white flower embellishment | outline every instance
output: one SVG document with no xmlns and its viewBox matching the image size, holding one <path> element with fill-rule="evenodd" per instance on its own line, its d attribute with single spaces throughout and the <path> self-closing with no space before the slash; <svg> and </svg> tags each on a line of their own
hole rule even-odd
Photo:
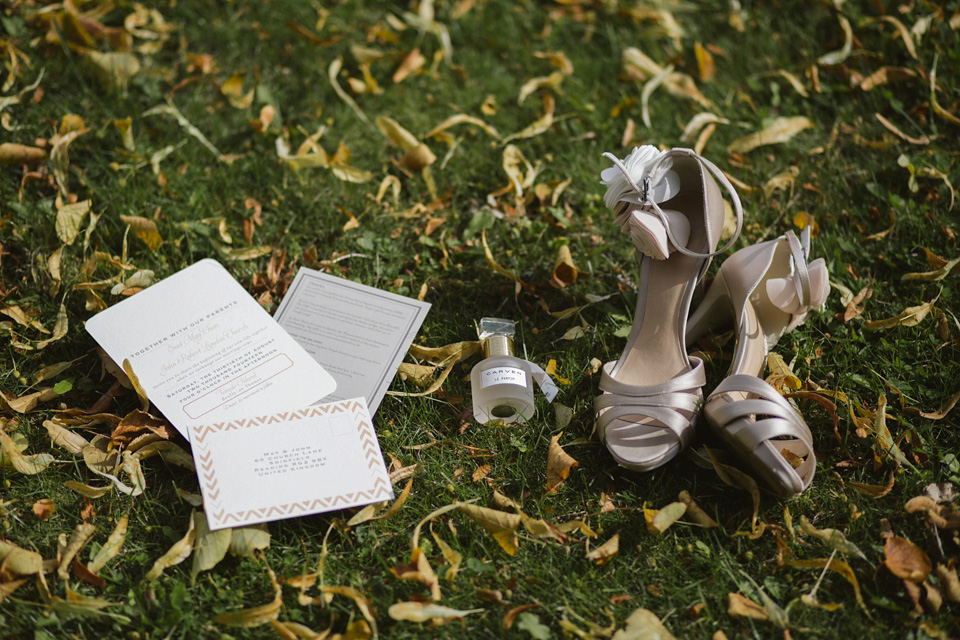
<svg viewBox="0 0 960 640">
<path fill-rule="evenodd" d="M 677 211 L 660 209 L 659 203 L 667 201 L 679 193 L 680 179 L 677 173 L 672 170 L 673 159 L 665 156 L 653 145 L 645 145 L 635 148 L 622 162 L 610 153 L 603 154 L 613 161 L 614 166 L 601 171 L 601 184 L 608 186 L 604 198 L 606 206 L 617 212 L 616 221 L 624 231 L 630 235 L 638 251 L 660 261 L 668 258 L 675 245 L 685 246 L 689 238 L 690 224 L 686 216 Z"/>
<path fill-rule="evenodd" d="M 621 201 L 644 205 L 644 196 L 655 202 L 662 202 L 671 198 L 679 192 L 679 176 L 672 170 L 673 158 L 665 158 L 657 162 L 662 153 L 652 145 L 643 145 L 634 149 L 618 166 L 609 167 L 601 172 L 601 184 L 608 187 L 604 197 L 606 207 L 613 209 Z M 647 194 L 637 192 L 633 185 L 643 188 L 646 183 Z M 613 160 L 612 154 L 603 154 Z"/>
</svg>

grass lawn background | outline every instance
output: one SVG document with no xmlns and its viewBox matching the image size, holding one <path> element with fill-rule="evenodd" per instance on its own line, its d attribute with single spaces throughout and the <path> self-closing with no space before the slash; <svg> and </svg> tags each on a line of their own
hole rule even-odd
<svg viewBox="0 0 960 640">
<path fill-rule="evenodd" d="M 960 3 L 501 2 L 434 2 L 311 2 L 6 3 L 3 8 L 2 142 L 23 145 L 0 153 L 0 296 L 3 300 L 2 424 L 7 440 L 0 493 L 1 539 L 48 561 L 43 580 L 0 563 L 0 637 L 296 637 L 305 630 L 349 637 L 612 637 L 642 607 L 678 637 L 776 637 L 853 634 L 903 638 L 958 636 L 957 533 L 904 506 L 932 483 L 960 484 L 956 400 L 960 387 L 956 287 L 960 32 Z M 472 422 L 468 375 L 476 357 L 455 365 L 434 392 L 400 377 L 374 418 L 382 449 L 409 495 L 388 517 L 347 525 L 354 512 L 337 512 L 269 524 L 269 546 L 194 572 L 195 555 L 147 580 L 151 566 L 188 532 L 198 486 L 194 472 L 159 456 L 142 460 L 143 491 L 127 496 L 48 436 L 43 422 L 54 419 L 88 441 L 113 433 L 114 419 L 84 417 L 77 409 L 124 417 L 139 407 L 137 396 L 114 385 L 82 324 L 94 313 L 202 258 L 216 258 L 271 312 L 301 265 L 432 303 L 417 344 L 433 348 L 475 338 L 474 321 L 487 315 L 515 318 L 527 357 L 544 367 L 554 362 L 561 393 L 525 427 L 485 427 Z M 637 273 L 630 244 L 604 208 L 599 178 L 605 150 L 624 156 L 637 144 L 698 147 L 738 183 L 747 215 L 737 248 L 813 224 L 813 256 L 826 258 L 834 288 L 824 308 L 775 347 L 802 386 L 795 400 L 814 434 L 819 466 L 813 487 L 794 500 L 758 493 L 723 483 L 703 453 L 719 444 L 703 432 L 687 455 L 647 475 L 619 469 L 592 432 L 595 362 L 616 359 L 632 321 Z M 522 510 L 528 525 L 498 539 L 461 509 L 429 518 L 411 549 L 415 527 L 436 509 L 468 501 L 506 516 Z M 720 524 L 713 530 L 679 522 L 658 535 L 646 521 L 685 490 Z M 436 574 L 436 603 L 462 612 L 442 624 L 395 619 L 387 611 L 396 603 L 431 600 L 430 572 L 406 567 L 422 557 Z M 783 118 L 808 118 L 789 139 L 743 152 L 729 147 Z M 716 334 L 696 346 L 707 358 L 710 387 L 722 380 L 733 346 L 732 335 Z M 554 492 L 546 491 L 551 439 L 578 463 Z M 121 551 L 92 576 L 84 571 L 125 515 L 129 523 Z M 386 131 L 389 117 L 429 150 L 408 152 Z M 64 482 L 112 487 L 101 497 L 85 498 Z M 934 512 L 950 523 L 956 500 L 948 492 Z M 72 534 L 86 544 L 58 573 Z M 737 612 L 738 595 L 756 602 L 755 619 Z M 579 272 L 554 269 L 563 246 Z M 703 126 L 681 141 L 686 126 L 701 112 Z M 618 552 L 589 555 L 616 536 Z M 10 447 L 36 457 L 16 467 Z"/>
</svg>

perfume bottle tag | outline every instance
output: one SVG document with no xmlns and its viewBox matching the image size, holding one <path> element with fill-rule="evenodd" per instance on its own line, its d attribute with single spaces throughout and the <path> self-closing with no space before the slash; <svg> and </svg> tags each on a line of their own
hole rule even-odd
<svg viewBox="0 0 960 640">
<path fill-rule="evenodd" d="M 528 361 L 531 372 L 541 391 L 549 403 L 552 403 L 559 391 L 559 389 L 547 373 L 540 367 L 534 363 Z"/>
</svg>

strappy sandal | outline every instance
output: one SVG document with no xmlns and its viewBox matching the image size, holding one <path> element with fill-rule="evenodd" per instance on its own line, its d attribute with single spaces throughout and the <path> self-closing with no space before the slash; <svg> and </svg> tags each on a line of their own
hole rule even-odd
<svg viewBox="0 0 960 640">
<path fill-rule="evenodd" d="M 687 355 L 684 342 L 687 319 L 694 290 L 713 257 L 734 243 L 742 225 L 742 207 L 734 186 L 714 164 L 685 148 L 661 152 L 649 145 L 635 149 L 623 162 L 610 153 L 605 154 L 615 165 L 601 172 L 602 184 L 606 185 L 605 204 L 615 212 L 618 225 L 633 239 L 640 268 L 637 303 L 631 332 L 620 359 L 604 365 L 594 405 L 598 434 L 618 464 L 632 470 L 645 471 L 658 468 L 676 456 L 692 439 L 693 427 L 703 400 L 702 387 L 706 382 L 702 360 Z M 737 220 L 736 232 L 724 248 L 716 250 L 724 221 L 724 203 L 717 181 L 729 192 Z"/>
<path fill-rule="evenodd" d="M 783 335 L 803 323 L 811 310 L 822 306 L 829 292 L 827 268 L 822 258 L 809 262 L 809 231 L 807 227 L 799 240 L 793 230 L 776 239 L 741 249 L 724 262 L 703 300 L 688 322 L 687 344 L 732 318 L 737 334 L 737 342 L 729 374 L 708 397 L 704 406 L 704 415 L 709 425 L 777 494 L 787 497 L 799 494 L 812 483 L 816 464 L 811 433 L 802 416 L 777 390 L 760 378 L 765 368 L 767 353 Z"/>
</svg>

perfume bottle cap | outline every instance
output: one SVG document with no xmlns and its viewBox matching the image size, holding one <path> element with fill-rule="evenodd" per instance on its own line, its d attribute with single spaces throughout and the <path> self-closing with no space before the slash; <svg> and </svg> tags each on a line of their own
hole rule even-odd
<svg viewBox="0 0 960 640">
<path fill-rule="evenodd" d="M 500 355 L 513 355 L 513 337 L 515 333 L 515 324 L 512 320 L 488 317 L 480 319 L 478 330 L 479 339 L 483 342 L 484 357 L 488 357 Z"/>
</svg>

